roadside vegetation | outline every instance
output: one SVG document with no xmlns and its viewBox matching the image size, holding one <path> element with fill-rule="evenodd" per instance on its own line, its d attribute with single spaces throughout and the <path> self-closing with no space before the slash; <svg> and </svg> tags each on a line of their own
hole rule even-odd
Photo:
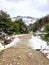
<svg viewBox="0 0 49 65">
<path fill-rule="evenodd" d="M 34 24 L 30 24 L 29 27 L 31 31 L 35 32 L 39 31 L 42 32 L 47 33 L 46 35 L 42 36 L 42 39 L 49 42 L 49 15 L 46 16 L 41 18 L 37 20 Z M 41 30 L 44 26 L 44 29 L 41 31 Z"/>
<path fill-rule="evenodd" d="M 0 10 L 0 31 L 2 31 L 9 35 L 18 34 L 27 34 L 32 31 L 34 32 L 41 31 L 42 27 L 44 27 L 44 30 L 42 32 L 48 33 L 41 38 L 49 42 L 49 15 L 48 15 L 37 20 L 34 24 L 30 24 L 29 26 L 26 25 L 21 18 L 17 20 L 13 21 L 12 20 L 9 14 L 6 12 L 2 10 Z"/>
<path fill-rule="evenodd" d="M 13 21 L 12 20 L 9 14 L 6 14 L 8 13 L 1 10 L 0 13 L 0 30 L 4 32 L 9 35 L 16 34 L 23 34 L 28 33 L 28 29 L 26 25 L 23 21 L 22 19 L 17 20 Z"/>
</svg>

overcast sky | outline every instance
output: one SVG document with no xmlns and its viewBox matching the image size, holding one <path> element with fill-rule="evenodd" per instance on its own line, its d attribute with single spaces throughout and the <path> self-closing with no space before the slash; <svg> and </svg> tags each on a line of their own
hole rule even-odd
<svg viewBox="0 0 49 65">
<path fill-rule="evenodd" d="M 10 17 L 15 17 L 19 15 L 23 16 L 27 16 L 38 17 L 36 18 L 42 17 L 48 14 L 49 14 L 49 0 L 0 0 L 0 10 L 8 11 L 6 12 L 12 16 Z"/>
</svg>

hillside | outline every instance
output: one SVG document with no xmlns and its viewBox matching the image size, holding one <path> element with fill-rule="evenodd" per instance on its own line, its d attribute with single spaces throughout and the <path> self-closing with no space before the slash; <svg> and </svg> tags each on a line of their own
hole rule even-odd
<svg viewBox="0 0 49 65">
<path fill-rule="evenodd" d="M 31 28 L 33 28 L 33 32 L 34 31 L 40 30 L 41 32 L 41 29 L 47 25 L 48 23 L 49 25 L 49 15 L 46 16 L 41 18 L 39 18 L 34 24 L 30 24 Z M 44 30 L 43 29 L 43 31 L 44 31 Z"/>
<path fill-rule="evenodd" d="M 0 30 L 6 33 L 7 34 L 11 35 L 14 34 L 18 34 L 25 33 L 23 34 L 28 33 L 28 29 L 26 25 L 23 21 L 24 20 L 20 19 L 13 21 L 12 20 L 9 14 L 6 14 L 8 13 L 1 10 L 0 13 Z"/>
<path fill-rule="evenodd" d="M 26 25 L 29 26 L 27 25 L 31 24 L 35 23 L 38 19 L 39 18 L 35 18 L 30 16 L 16 16 L 18 17 L 13 17 L 12 20 L 17 20 L 21 18 Z"/>
<path fill-rule="evenodd" d="M 37 32 L 38 30 L 40 34 L 41 32 L 44 33 L 46 33 L 43 37 L 42 35 L 42 39 L 48 42 L 49 42 L 49 15 L 46 16 L 39 19 L 33 24 L 31 24 L 29 25 L 30 31 Z"/>
</svg>

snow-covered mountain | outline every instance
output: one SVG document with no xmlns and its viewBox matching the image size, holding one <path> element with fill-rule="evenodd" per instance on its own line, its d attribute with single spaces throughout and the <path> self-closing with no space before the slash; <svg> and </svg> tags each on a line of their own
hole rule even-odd
<svg viewBox="0 0 49 65">
<path fill-rule="evenodd" d="M 32 24 L 38 19 L 33 17 L 27 16 L 18 16 L 16 17 L 11 18 L 14 20 L 16 19 L 17 20 L 21 18 L 22 18 L 22 19 L 26 25 Z"/>
</svg>

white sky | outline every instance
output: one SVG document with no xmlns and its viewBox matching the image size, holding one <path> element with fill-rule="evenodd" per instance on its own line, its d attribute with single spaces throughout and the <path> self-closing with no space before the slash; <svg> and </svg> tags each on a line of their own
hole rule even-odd
<svg viewBox="0 0 49 65">
<path fill-rule="evenodd" d="M 49 14 L 49 0 L 0 0 L 0 10 L 8 11 L 6 12 L 12 16 L 10 17 L 14 17 L 19 15 L 23 16 L 27 16 L 38 17 L 36 18 L 42 17 L 48 14 Z"/>
</svg>

